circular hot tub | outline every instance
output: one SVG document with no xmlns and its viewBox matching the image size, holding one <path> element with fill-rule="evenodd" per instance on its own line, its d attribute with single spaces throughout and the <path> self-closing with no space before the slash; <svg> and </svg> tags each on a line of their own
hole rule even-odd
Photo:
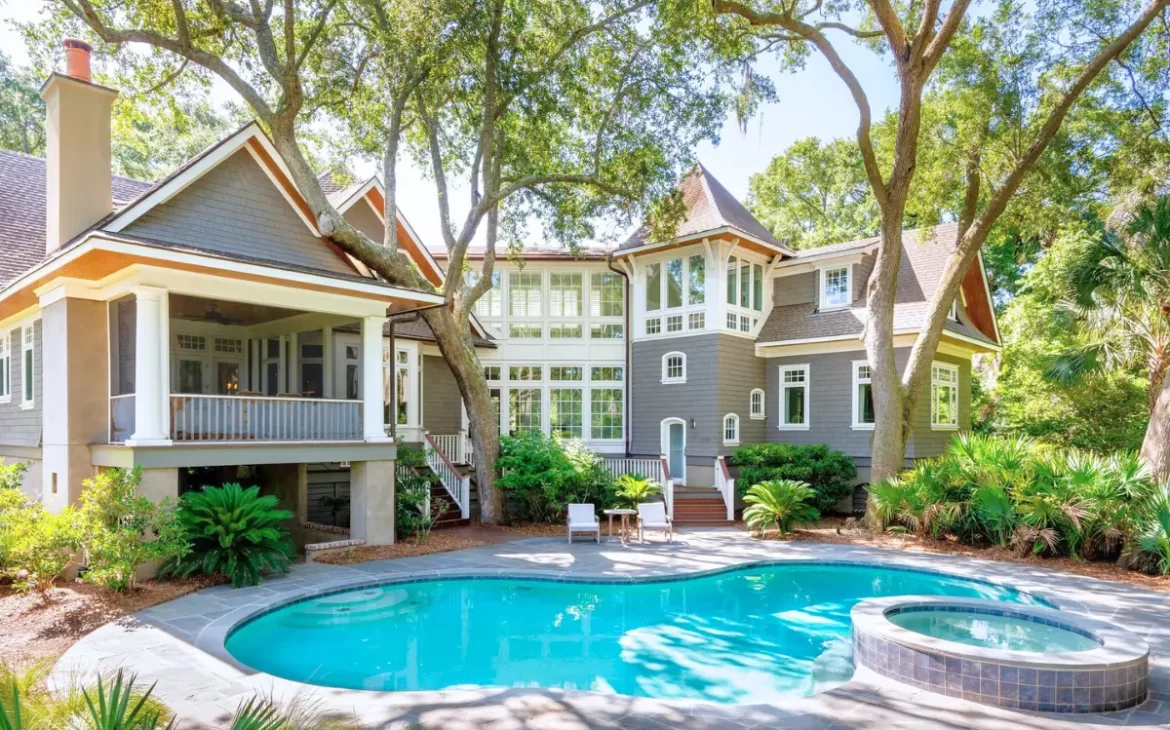
<svg viewBox="0 0 1170 730">
<path fill-rule="evenodd" d="M 1107 623 L 1051 609 L 1008 604 L 987 600 L 904 596 L 863 601 L 852 609 L 854 662 L 887 677 L 938 693 L 1005 708 L 1043 712 L 1080 713 L 1108 712 L 1129 708 L 1145 702 L 1148 690 L 1148 645 L 1141 637 Z"/>
</svg>

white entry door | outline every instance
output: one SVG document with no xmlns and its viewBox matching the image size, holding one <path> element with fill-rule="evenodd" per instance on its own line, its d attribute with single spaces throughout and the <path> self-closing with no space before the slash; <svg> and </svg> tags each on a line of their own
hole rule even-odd
<svg viewBox="0 0 1170 730">
<path fill-rule="evenodd" d="M 672 480 L 679 485 L 686 485 L 686 461 L 685 457 L 686 441 L 686 424 L 682 419 L 672 418 L 663 421 L 661 427 L 661 443 L 662 453 L 666 455 Z"/>
</svg>

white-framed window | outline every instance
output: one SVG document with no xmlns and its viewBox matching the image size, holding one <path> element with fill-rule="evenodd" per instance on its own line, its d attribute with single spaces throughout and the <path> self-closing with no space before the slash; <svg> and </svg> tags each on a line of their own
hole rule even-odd
<svg viewBox="0 0 1170 730">
<path fill-rule="evenodd" d="M 590 332 L 590 339 L 615 339 L 619 340 L 624 338 L 624 326 L 621 324 L 592 324 Z"/>
<path fill-rule="evenodd" d="M 541 420 L 542 416 L 541 400 L 542 388 L 514 388 L 509 390 L 509 420 L 508 429 L 509 433 L 514 435 L 527 430 L 542 430 Z"/>
<path fill-rule="evenodd" d="M 596 272 L 591 274 L 590 305 L 590 316 L 595 317 L 623 317 L 625 313 L 624 304 L 624 279 L 621 275 L 611 272 Z"/>
<path fill-rule="evenodd" d="M 619 366 L 593 366 L 591 369 L 590 380 L 593 382 L 623 382 L 624 378 L 624 368 Z"/>
<path fill-rule="evenodd" d="M 231 338 L 215 337 L 213 341 L 214 345 L 214 352 L 218 354 L 225 354 L 242 356 L 244 351 L 243 346 L 243 340 L 236 338 Z"/>
<path fill-rule="evenodd" d="M 182 333 L 176 334 L 176 344 L 180 350 L 192 352 L 202 352 L 206 351 L 206 338 L 201 335 Z"/>
<path fill-rule="evenodd" d="M 491 277 L 492 285 L 475 303 L 475 311 L 478 317 L 493 318 L 498 318 L 503 316 L 502 306 L 503 296 L 501 284 L 501 275 L 499 271 L 493 270 Z M 468 288 L 474 286 L 481 276 L 481 272 L 468 271 Z"/>
<path fill-rule="evenodd" d="M 693 312 L 688 315 L 688 330 L 703 330 L 705 327 L 705 312 Z"/>
<path fill-rule="evenodd" d="M 671 315 L 666 317 L 666 331 L 669 333 L 681 332 L 683 328 L 683 319 L 682 315 Z"/>
<path fill-rule="evenodd" d="M 549 311 L 550 316 L 556 318 L 575 318 L 583 316 L 584 283 L 582 274 L 578 272 L 574 273 L 550 272 Z"/>
<path fill-rule="evenodd" d="M 790 430 L 808 430 L 810 415 L 809 392 L 809 364 L 779 366 L 779 428 Z"/>
<path fill-rule="evenodd" d="M 500 366 L 484 366 L 484 372 L 485 380 L 489 382 L 497 382 L 501 380 L 501 370 Z"/>
<path fill-rule="evenodd" d="M 822 269 L 821 273 L 820 310 L 827 310 L 845 308 L 849 306 L 852 300 L 851 275 L 851 266 L 846 266 Z"/>
<path fill-rule="evenodd" d="M 705 256 L 701 254 L 695 254 L 687 258 L 687 273 L 688 288 L 687 301 L 688 305 L 696 305 L 705 303 L 705 287 L 706 269 Z"/>
<path fill-rule="evenodd" d="M 550 393 L 549 405 L 550 427 L 550 436 L 564 438 L 581 438 L 583 434 L 583 405 L 582 390 L 578 388 L 551 388 Z"/>
<path fill-rule="evenodd" d="M 508 373 L 510 381 L 542 381 L 542 366 L 511 366 Z"/>
<path fill-rule="evenodd" d="M 700 310 L 706 306 L 706 258 L 704 254 L 693 254 L 688 256 L 647 264 L 645 276 L 645 311 L 651 315 L 645 322 L 645 334 L 652 335 L 666 333 L 673 334 L 682 332 L 685 324 L 689 322 L 692 309 Z M 663 315 L 658 312 L 665 312 L 665 331 L 662 319 Z"/>
<path fill-rule="evenodd" d="M 549 339 L 581 339 L 583 336 L 583 324 L 555 324 L 550 324 L 549 331 Z"/>
<path fill-rule="evenodd" d="M 876 419 L 872 387 L 872 370 L 866 360 L 852 362 L 852 428 L 856 429 L 873 430 Z"/>
<path fill-rule="evenodd" d="M 511 324 L 509 327 L 509 337 L 515 339 L 541 339 L 543 335 L 543 327 L 539 324 Z"/>
<path fill-rule="evenodd" d="M 723 421 L 723 444 L 727 446 L 739 445 L 739 418 L 737 414 L 732 413 L 724 416 Z"/>
<path fill-rule="evenodd" d="M 549 381 L 579 381 L 583 380 L 583 368 L 579 366 L 549 366 Z"/>
<path fill-rule="evenodd" d="M 623 426 L 624 422 L 624 391 L 619 388 L 593 388 L 590 392 L 591 405 L 590 418 L 590 438 L 598 440 L 621 440 L 624 436 Z M 621 368 L 616 368 L 620 374 Z"/>
<path fill-rule="evenodd" d="M 661 382 L 665 384 L 670 383 L 686 383 L 686 355 L 681 352 L 670 352 L 662 355 L 662 377 Z"/>
<path fill-rule="evenodd" d="M 958 430 L 959 392 L 959 369 L 957 365 L 935 362 L 932 366 L 931 391 L 931 427 L 935 430 Z"/>
<path fill-rule="evenodd" d="M 11 398 L 11 352 L 9 346 L 9 337 L 0 333 L 0 402 L 8 402 Z"/>
<path fill-rule="evenodd" d="M 23 328 L 22 337 L 22 393 L 23 397 L 22 408 L 33 408 L 35 401 L 35 370 L 34 347 L 34 328 L 31 324 Z"/>
<path fill-rule="evenodd" d="M 758 388 L 751 390 L 749 398 L 749 408 L 750 417 L 754 420 L 761 420 L 765 418 L 765 394 L 764 390 Z"/>
<path fill-rule="evenodd" d="M 513 270 L 509 272 L 509 314 L 513 317 L 519 317 L 534 318 L 542 316 L 542 272 L 529 272 Z"/>
<path fill-rule="evenodd" d="M 657 318 L 646 319 L 646 334 L 650 335 L 653 334 L 661 334 L 661 319 L 656 317 Z"/>
<path fill-rule="evenodd" d="M 948 318 L 952 321 L 959 322 L 959 302 L 957 297 L 956 299 L 952 301 L 948 314 Z"/>
</svg>

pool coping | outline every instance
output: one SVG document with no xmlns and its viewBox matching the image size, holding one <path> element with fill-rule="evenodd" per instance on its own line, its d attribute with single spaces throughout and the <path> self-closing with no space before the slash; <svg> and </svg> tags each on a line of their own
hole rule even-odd
<svg viewBox="0 0 1170 730">
<path fill-rule="evenodd" d="M 82 639 L 62 657 L 50 676 L 50 686 L 63 687 L 83 672 L 106 671 L 117 665 L 139 672 L 142 681 L 160 680 L 155 695 L 181 714 L 209 724 L 235 699 L 249 692 L 328 691 L 321 697 L 329 707 L 369 708 L 381 729 L 382 716 L 458 700 L 468 710 L 509 703 L 516 696 L 545 698 L 566 706 L 610 704 L 640 708 L 635 717 L 655 719 L 654 727 L 700 727 L 678 717 L 722 717 L 709 727 L 745 727 L 745 717 L 766 718 L 746 725 L 770 728 L 769 717 L 802 718 L 812 723 L 798 727 L 895 727 L 877 723 L 871 702 L 892 702 L 901 690 L 863 667 L 841 687 L 777 706 L 721 705 L 699 700 L 655 700 L 583 690 L 513 688 L 489 692 L 460 689 L 433 691 L 338 690 L 295 682 L 252 670 L 231 657 L 224 644 L 231 631 L 262 614 L 305 599 L 365 587 L 426 581 L 486 578 L 585 583 L 637 583 L 687 580 L 758 567 L 798 564 L 832 564 L 919 572 L 1016 590 L 1073 613 L 1106 617 L 1137 612 L 1133 619 L 1146 634 L 1158 637 L 1157 658 L 1163 665 L 1159 677 L 1151 676 L 1151 701 L 1124 715 L 1098 716 L 1102 724 L 1170 726 L 1170 634 L 1161 623 L 1170 605 L 1170 597 L 1137 587 L 1057 572 L 1045 567 L 1017 565 L 951 555 L 906 552 L 831 543 L 757 541 L 740 532 L 714 530 L 706 533 L 684 532 L 673 545 L 624 546 L 565 543 L 557 538 L 538 538 L 422 557 L 364 564 L 343 569 L 332 566 L 298 566 L 290 577 L 270 581 L 260 588 L 231 591 L 224 587 L 209 588 L 113 623 Z M 984 724 L 970 721 L 969 727 L 1002 727 L 1007 720 L 1044 718 L 1043 728 L 1057 727 L 1052 717 L 1013 712 Z M 463 567 L 471 562 L 498 563 L 502 560 L 524 560 L 510 568 Z M 183 657 L 178 666 L 156 667 L 158 654 Z M 568 568 L 528 567 L 568 557 Z M 188 680 L 189 687 L 172 687 L 165 678 L 168 673 Z M 694 567 L 712 555 L 725 564 L 710 568 Z M 1112 589 L 1118 600 L 1106 600 L 1112 591 L 1083 588 L 1085 582 Z M 448 721 L 435 725 L 411 721 L 411 727 L 455 727 Z M 635 723 L 629 714 L 620 727 L 643 727 Z M 1083 715 L 1067 727 L 1086 728 Z M 610 727 L 615 715 L 595 726 Z"/>
</svg>

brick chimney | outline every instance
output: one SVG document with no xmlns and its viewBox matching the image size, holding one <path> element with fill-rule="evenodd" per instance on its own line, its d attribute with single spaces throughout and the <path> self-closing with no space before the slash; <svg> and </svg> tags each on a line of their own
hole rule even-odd
<svg viewBox="0 0 1170 730">
<path fill-rule="evenodd" d="M 46 233 L 46 253 L 51 254 L 113 210 L 111 183 L 111 108 L 118 92 L 92 83 L 90 68 L 91 47 L 81 40 L 64 40 L 67 74 L 53 73 L 41 88 L 41 95 L 47 108 Z"/>
</svg>

